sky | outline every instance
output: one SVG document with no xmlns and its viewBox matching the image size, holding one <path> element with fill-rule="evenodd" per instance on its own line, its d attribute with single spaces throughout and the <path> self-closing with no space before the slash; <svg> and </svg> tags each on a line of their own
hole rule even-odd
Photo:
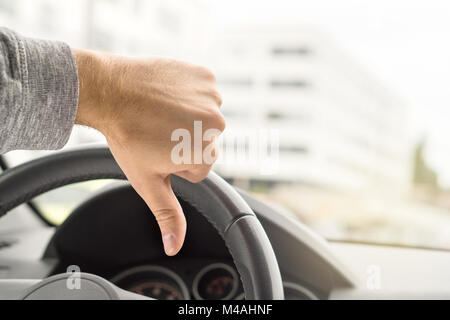
<svg viewBox="0 0 450 320">
<path fill-rule="evenodd" d="M 450 104 L 450 1 L 442 0 L 378 0 L 374 1 L 352 0 L 275 0 L 204 0 L 211 8 L 213 21 L 219 26 L 247 26 L 254 25 L 269 26 L 298 24 L 316 27 L 331 36 L 338 45 L 368 71 L 372 73 L 396 93 L 407 105 L 411 122 L 408 134 L 411 141 L 416 141 L 423 137 L 427 138 L 426 160 L 439 174 L 441 184 L 445 187 L 450 187 Z"/>
</svg>

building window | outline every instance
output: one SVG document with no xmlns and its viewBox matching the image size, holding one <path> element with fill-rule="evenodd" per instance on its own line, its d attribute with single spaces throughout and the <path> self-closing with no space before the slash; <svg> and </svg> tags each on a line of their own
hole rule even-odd
<svg viewBox="0 0 450 320">
<path fill-rule="evenodd" d="M 312 54 L 312 50 L 308 47 L 304 46 L 301 46 L 297 47 L 274 47 L 272 50 L 272 55 L 277 57 L 294 56 L 307 56 L 311 54 Z"/>
<path fill-rule="evenodd" d="M 280 147 L 280 151 L 285 152 L 301 154 L 305 154 L 308 153 L 308 148 L 305 146 L 291 146 L 281 145 Z"/>
<path fill-rule="evenodd" d="M 275 120 L 280 120 L 286 117 L 286 116 L 279 112 L 273 111 L 267 114 L 268 119 Z"/>
<path fill-rule="evenodd" d="M 252 79 L 244 78 L 240 78 L 242 79 L 219 79 L 218 84 L 221 86 L 240 87 L 247 87 L 245 88 L 251 87 L 253 86 L 253 82 Z"/>
<path fill-rule="evenodd" d="M 309 115 L 295 112 L 293 113 L 287 113 L 271 110 L 273 111 L 268 112 L 267 114 L 267 118 L 271 121 L 287 121 L 302 122 L 309 121 L 310 119 Z"/>
<path fill-rule="evenodd" d="M 223 116 L 227 118 L 246 119 L 247 119 L 251 116 L 250 115 L 249 113 L 244 111 L 228 110 L 227 111 L 225 107 L 222 112 Z M 245 108 L 241 108 L 241 110 L 245 110 Z M 231 108 L 234 109 L 238 109 L 235 107 Z"/>
<path fill-rule="evenodd" d="M 310 87 L 310 83 L 304 80 L 272 80 L 271 79 L 270 84 L 271 87 L 276 89 L 281 88 L 279 89 L 286 88 L 301 88 Z"/>
</svg>

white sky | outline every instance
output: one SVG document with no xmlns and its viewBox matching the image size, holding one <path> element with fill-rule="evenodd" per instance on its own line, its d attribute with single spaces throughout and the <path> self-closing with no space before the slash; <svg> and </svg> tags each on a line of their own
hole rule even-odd
<svg viewBox="0 0 450 320">
<path fill-rule="evenodd" d="M 331 35 L 341 47 L 369 71 L 373 73 L 402 98 L 407 102 L 411 112 L 411 139 L 417 139 L 425 134 L 428 138 L 427 161 L 441 174 L 441 184 L 450 187 L 450 99 L 450 0 L 375 0 L 371 1 L 349 0 L 203 0 L 212 7 L 214 21 L 219 25 L 229 26 L 250 25 L 290 25 L 294 24 L 315 26 Z"/>
</svg>

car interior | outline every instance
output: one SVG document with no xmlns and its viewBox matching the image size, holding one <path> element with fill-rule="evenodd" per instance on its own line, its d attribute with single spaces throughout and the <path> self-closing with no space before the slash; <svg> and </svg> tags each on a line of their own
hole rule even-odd
<svg viewBox="0 0 450 320">
<path fill-rule="evenodd" d="M 70 183 L 99 178 L 124 179 L 123 175 L 106 147 L 97 145 L 66 150 L 36 159 L 6 171 L 0 176 L 1 214 L 11 211 L 1 218 L 2 225 L 16 226 L 1 232 L 0 262 L 2 278 L 0 282 L 0 299 L 78 298 L 83 299 L 141 299 L 145 297 L 157 299 L 289 299 L 293 300 L 348 299 L 449 298 L 448 290 L 440 284 L 446 279 L 447 252 L 438 251 L 335 242 L 330 243 L 304 225 L 288 217 L 242 190 L 235 189 L 213 172 L 202 183 L 194 184 L 180 178 L 172 178 L 172 184 L 188 221 L 188 232 L 182 251 L 174 257 L 168 257 L 164 254 L 156 221 L 146 205 L 126 181 L 113 182 L 79 205 L 65 222 L 57 228 L 46 225 L 24 206 L 19 206 L 41 193 Z M 388 287 L 376 288 L 377 279 L 361 273 L 361 269 L 372 265 L 380 266 L 384 271 Z M 75 271 L 83 273 L 83 290 L 69 290 L 67 285 Z M 365 273 L 378 271 L 369 269 Z"/>
<path fill-rule="evenodd" d="M 87 300 L 307 300 L 450 299 L 450 107 L 450 45 L 448 41 L 450 2 L 445 0 L 389 0 L 367 1 L 343 0 L 182 0 L 0 0 L 0 25 L 31 39 L 58 40 L 73 48 L 135 58 L 160 57 L 202 66 L 222 97 L 214 90 L 215 100 L 223 100 L 218 114 L 226 120 L 226 128 L 218 139 L 219 156 L 207 178 L 196 184 L 172 174 L 171 185 L 187 220 L 187 235 L 180 253 L 166 256 L 157 222 L 149 207 L 133 188 L 111 154 L 112 144 L 99 130 L 75 124 L 66 145 L 60 150 L 13 150 L 0 155 L 0 300 L 47 300 L 60 299 Z M 190 119 L 175 110 L 177 119 Z M 118 82 L 127 83 L 129 77 L 123 76 Z M 103 88 L 87 86 L 94 92 Z"/>
</svg>

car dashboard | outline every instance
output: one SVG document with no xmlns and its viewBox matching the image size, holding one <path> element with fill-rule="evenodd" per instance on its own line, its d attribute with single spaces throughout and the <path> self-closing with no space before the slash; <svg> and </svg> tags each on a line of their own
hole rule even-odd
<svg viewBox="0 0 450 320">
<path fill-rule="evenodd" d="M 76 268 L 80 271 L 101 276 L 123 289 L 154 298 L 171 300 L 184 299 L 202 300 L 207 299 L 237 300 L 245 298 L 241 281 L 224 241 L 213 226 L 190 204 L 179 199 L 187 220 L 188 228 L 184 245 L 181 251 L 174 257 L 165 256 L 162 246 L 159 229 L 153 216 L 145 204 L 127 182 L 116 184 L 95 194 L 76 208 L 63 224 L 57 228 L 44 228 L 27 233 L 23 237 L 13 234 L 9 239 L 20 238 L 19 244 L 0 250 L 0 266 L 3 270 L 2 278 L 13 278 L 40 279 Z M 240 191 L 242 196 L 255 212 L 268 235 L 279 263 L 286 299 L 327 299 L 332 291 L 339 288 L 352 288 L 356 282 L 351 273 L 331 252 L 326 241 L 302 224 L 280 213 L 247 193 Z M 12 259 L 21 248 L 36 246 L 38 242 L 41 247 L 42 254 L 30 263 L 29 259 Z M 5 240 L 9 234 L 3 234 Z"/>
</svg>

